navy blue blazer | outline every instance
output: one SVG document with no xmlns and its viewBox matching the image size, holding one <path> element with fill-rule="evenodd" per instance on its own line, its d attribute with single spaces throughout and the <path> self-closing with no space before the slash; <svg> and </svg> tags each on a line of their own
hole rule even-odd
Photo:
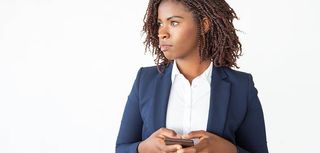
<svg viewBox="0 0 320 153">
<path fill-rule="evenodd" d="M 234 70 L 227 67 L 217 67 L 213 66 L 212 75 L 209 115 L 206 131 L 221 136 L 236 145 L 239 153 L 268 153 L 266 138 L 265 126 L 263 112 L 251 74 Z M 140 68 L 137 75 L 131 91 L 128 97 L 124 111 L 116 143 L 116 153 L 136 153 L 138 144 L 147 138 L 161 127 L 166 127 L 166 115 L 167 107 L 171 86 L 171 73 L 173 64 L 170 64 L 162 74 L 158 72 L 156 66 Z"/>
</svg>

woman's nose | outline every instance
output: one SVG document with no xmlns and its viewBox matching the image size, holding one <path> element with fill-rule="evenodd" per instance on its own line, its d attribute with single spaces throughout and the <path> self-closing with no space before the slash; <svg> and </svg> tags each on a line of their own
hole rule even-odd
<svg viewBox="0 0 320 153">
<path fill-rule="evenodd" d="M 164 30 L 159 30 L 159 34 L 158 35 L 159 39 L 168 39 L 169 37 L 169 33 L 163 29 Z"/>
</svg>

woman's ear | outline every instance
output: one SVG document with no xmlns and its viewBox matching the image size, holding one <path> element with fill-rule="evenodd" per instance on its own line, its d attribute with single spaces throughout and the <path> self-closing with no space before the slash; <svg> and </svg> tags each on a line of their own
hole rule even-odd
<svg viewBox="0 0 320 153">
<path fill-rule="evenodd" d="M 206 17 L 204 17 L 202 21 L 202 24 L 204 28 L 205 33 L 207 33 L 210 28 L 211 24 L 210 20 Z"/>
</svg>

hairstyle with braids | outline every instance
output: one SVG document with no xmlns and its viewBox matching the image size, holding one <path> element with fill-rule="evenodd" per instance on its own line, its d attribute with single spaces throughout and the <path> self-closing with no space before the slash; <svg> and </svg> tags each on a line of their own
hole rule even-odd
<svg viewBox="0 0 320 153">
<path fill-rule="evenodd" d="M 233 23 L 234 18 L 238 19 L 237 15 L 231 7 L 227 4 L 225 0 L 174 0 L 181 3 L 188 8 L 188 10 L 192 13 L 198 29 L 199 53 L 201 61 L 207 60 L 211 60 L 216 67 L 224 66 L 229 67 L 234 67 L 239 68 L 236 63 L 236 59 L 242 54 L 242 49 L 241 44 L 237 35 L 236 34 L 237 29 L 234 28 Z M 146 37 L 144 42 L 145 46 L 145 52 L 149 51 L 157 57 L 154 60 L 160 73 L 164 68 L 172 62 L 165 57 L 159 46 L 158 30 L 159 26 L 157 21 L 158 15 L 158 7 L 162 0 L 150 0 L 143 20 L 144 24 L 142 32 L 146 33 Z M 203 20 L 206 16 L 210 24 L 207 32 L 204 31 Z"/>
</svg>

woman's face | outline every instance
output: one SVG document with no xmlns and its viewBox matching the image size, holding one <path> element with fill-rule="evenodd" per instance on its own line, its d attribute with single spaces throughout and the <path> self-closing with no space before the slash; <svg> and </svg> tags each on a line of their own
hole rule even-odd
<svg viewBox="0 0 320 153">
<path fill-rule="evenodd" d="M 158 8 L 158 19 L 159 27 L 158 32 L 160 48 L 163 52 L 166 58 L 170 60 L 179 59 L 188 59 L 191 57 L 199 56 L 198 50 L 197 35 L 197 26 L 194 20 L 191 12 L 188 12 L 187 8 L 182 4 L 173 0 L 163 0 L 160 4 Z"/>
</svg>

